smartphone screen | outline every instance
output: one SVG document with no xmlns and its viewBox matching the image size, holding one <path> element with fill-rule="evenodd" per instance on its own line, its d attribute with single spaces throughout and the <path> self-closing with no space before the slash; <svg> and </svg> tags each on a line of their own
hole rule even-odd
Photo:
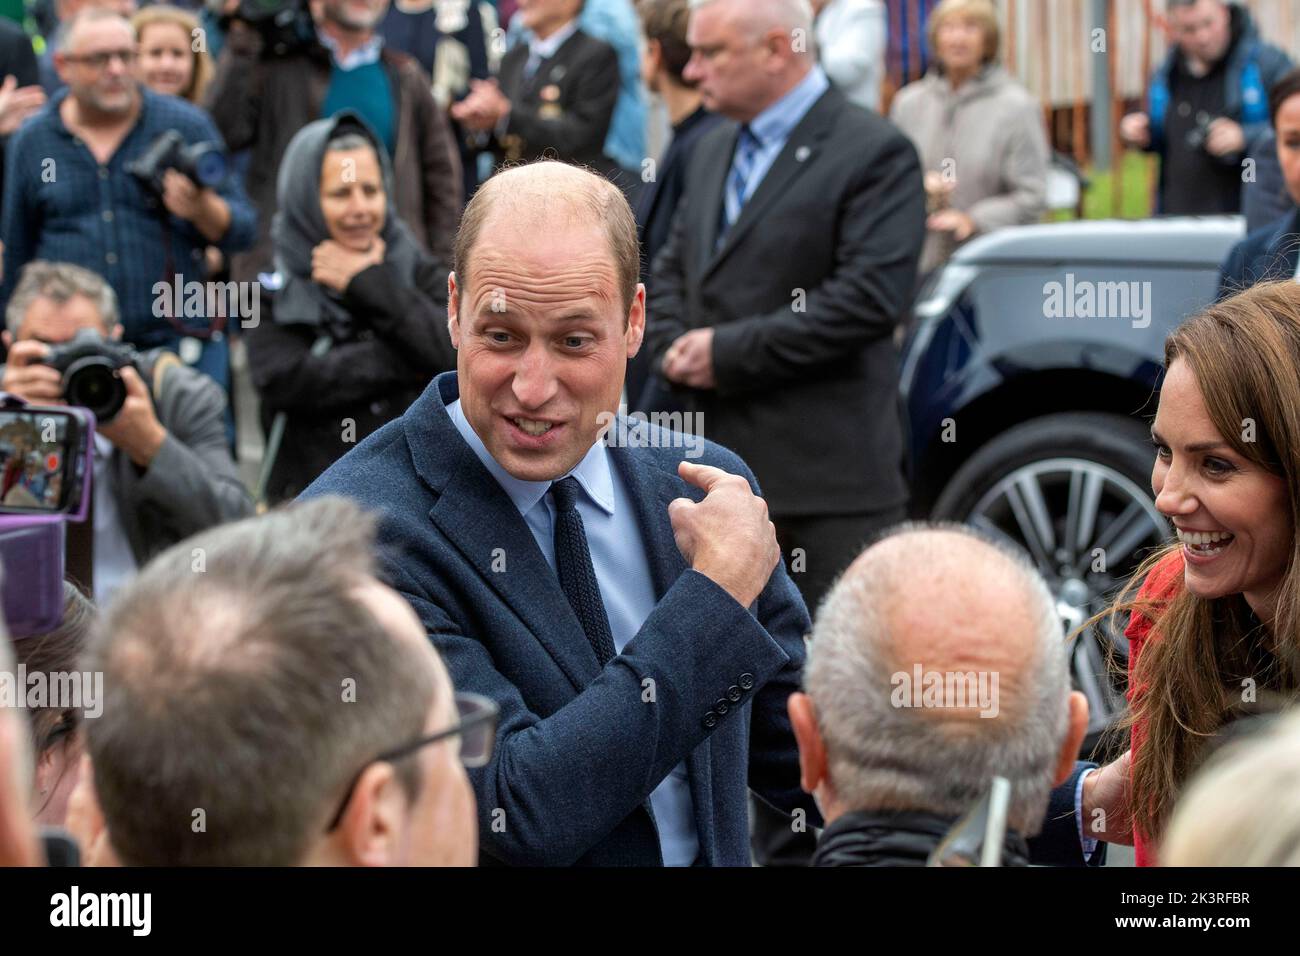
<svg viewBox="0 0 1300 956">
<path fill-rule="evenodd" d="M 80 434 L 76 421 L 69 413 L 50 410 L 17 410 L 0 410 L 0 505 L 6 513 L 56 513 L 66 509 L 72 489 L 80 484 L 76 468 L 84 467 L 84 456 L 79 455 L 76 442 Z"/>
</svg>

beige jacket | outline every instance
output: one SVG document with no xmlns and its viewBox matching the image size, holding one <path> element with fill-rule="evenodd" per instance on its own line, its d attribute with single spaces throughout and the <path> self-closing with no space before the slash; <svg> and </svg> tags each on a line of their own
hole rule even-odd
<svg viewBox="0 0 1300 956">
<path fill-rule="evenodd" d="M 1008 226 L 1036 222 L 1044 212 L 1049 153 L 1041 105 L 1000 67 L 992 64 L 954 93 L 946 76 L 935 70 L 899 91 L 891 105 L 891 119 L 913 141 L 926 173 L 936 172 L 956 184 L 947 204 L 970 215 L 977 226 L 977 235 Z M 922 276 L 944 262 L 957 247 L 949 234 L 930 231 L 920 260 Z"/>
</svg>

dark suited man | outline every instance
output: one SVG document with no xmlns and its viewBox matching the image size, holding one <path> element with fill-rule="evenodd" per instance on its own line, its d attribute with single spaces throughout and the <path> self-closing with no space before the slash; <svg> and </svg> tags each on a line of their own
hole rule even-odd
<svg viewBox="0 0 1300 956">
<path fill-rule="evenodd" d="M 578 30 L 577 22 L 584 0 L 521 0 L 518 14 L 534 37 L 529 43 L 518 44 L 503 57 L 497 80 L 473 81 L 470 95 L 452 107 L 451 116 L 467 128 L 485 133 L 500 159 L 508 163 L 539 158 L 545 153 L 561 160 L 585 165 L 617 179 L 620 167 L 602 151 L 619 91 L 618 59 L 613 47 Z"/>
<path fill-rule="evenodd" d="M 915 152 L 902 133 L 886 120 L 850 104 L 828 81 L 809 53 L 796 52 L 792 31 L 810 28 L 811 12 L 805 0 L 713 0 L 692 10 L 688 37 L 694 53 L 684 76 L 699 84 L 704 106 L 731 118 L 699 143 L 687 173 L 688 201 L 652 271 L 647 334 L 660 372 L 700 414 L 710 438 L 738 452 L 756 471 L 769 504 L 783 551 L 810 609 L 874 531 L 903 517 L 906 499 L 896 387 L 895 328 L 908 307 L 925 220 L 923 180 Z"/>
<path fill-rule="evenodd" d="M 650 267 L 667 240 L 678 205 L 684 196 L 687 169 L 695 149 L 704 136 L 723 120 L 703 107 L 697 86 L 682 76 L 691 54 L 686 35 L 689 18 L 689 0 L 638 0 L 637 8 L 645 41 L 641 73 L 646 89 L 662 101 L 672 127 L 672 136 L 654 171 L 655 175 L 643 186 L 635 205 L 642 250 L 642 283 L 650 283 Z M 673 404 L 660 378 L 650 379 L 651 350 L 643 349 L 629 367 L 626 391 L 631 408 L 649 411 L 669 409 Z M 646 393 L 646 381 L 653 381 L 655 387 Z"/>
<path fill-rule="evenodd" d="M 799 791 L 796 747 L 784 704 L 798 682 L 809 615 L 783 566 L 765 503 L 743 461 L 724 449 L 639 422 L 616 416 L 628 358 L 640 348 L 645 321 L 635 222 L 623 195 L 604 178 L 561 163 L 545 162 L 503 171 L 481 187 L 462 217 L 449 291 L 449 325 L 458 371 L 441 374 L 401 418 L 381 428 L 327 471 L 305 494 L 346 494 L 382 512 L 380 540 L 391 582 L 415 608 L 460 689 L 489 697 L 501 707 L 496 752 L 486 767 L 469 772 L 478 802 L 483 861 L 524 865 L 748 865 L 747 787 L 783 810 L 817 824 L 813 803 Z"/>
<path fill-rule="evenodd" d="M 703 422 L 705 433 L 749 462 L 762 483 L 783 552 L 808 606 L 812 609 L 873 532 L 904 518 L 906 502 L 894 332 L 910 301 L 926 220 L 923 181 L 916 153 L 904 135 L 885 119 L 851 104 L 828 80 L 814 58 L 815 50 L 793 41 L 811 35 L 812 15 L 807 0 L 713 0 L 693 7 L 687 35 L 693 54 L 683 76 L 698 84 L 705 107 L 731 119 L 699 143 L 687 173 L 686 192 L 691 196 L 653 267 L 648 332 L 655 367 Z M 812 835 L 793 832 L 758 806 L 754 847 L 761 863 L 803 865 L 812 853 Z"/>
</svg>

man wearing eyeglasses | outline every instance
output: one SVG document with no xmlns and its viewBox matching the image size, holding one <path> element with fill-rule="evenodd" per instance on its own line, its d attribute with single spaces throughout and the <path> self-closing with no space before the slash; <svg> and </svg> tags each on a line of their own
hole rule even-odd
<svg viewBox="0 0 1300 956">
<path fill-rule="evenodd" d="M 160 95 L 142 87 L 132 73 L 137 43 L 131 23 L 112 10 L 96 7 L 82 11 L 68 24 L 65 44 L 55 55 L 55 64 L 68 86 L 19 129 L 9 143 L 0 233 L 5 251 L 0 311 L 8 301 L 23 266 L 33 259 L 68 262 L 93 270 L 111 284 L 120 302 L 125 340 L 140 348 L 176 347 L 189 325 L 206 334 L 208 321 L 188 319 L 185 327 L 158 308 L 155 284 L 196 281 L 206 281 L 205 250 L 210 243 L 228 254 L 250 246 L 256 235 L 256 215 L 235 177 L 229 176 L 215 188 L 201 187 L 173 168 L 161 176 L 161 195 L 129 170 L 166 130 L 177 130 L 186 144 L 223 142 L 213 123 L 200 109 L 176 97 Z M 221 380 L 223 368 L 208 369 Z"/>
<path fill-rule="evenodd" d="M 493 751 L 496 706 L 479 696 L 454 693 L 446 671 L 407 602 L 374 577 L 374 522 L 351 503 L 330 497 L 224 526 L 187 540 L 159 556 L 119 593 L 90 649 L 92 671 L 103 672 L 106 696 L 102 717 L 87 722 L 90 765 L 69 822 L 90 859 L 131 865 L 402 865 L 473 866 L 477 847 L 474 798 L 463 767 L 484 765 Z M 99 856 L 105 830 L 113 859 Z"/>
<path fill-rule="evenodd" d="M 460 688 L 482 694 L 502 708 L 495 757 L 469 774 L 477 795 L 482 860 L 513 865 L 748 866 L 748 792 L 752 790 L 805 829 L 820 822 L 813 801 L 798 788 L 798 760 L 785 702 L 798 683 L 809 616 L 780 559 L 775 532 L 753 477 L 738 456 L 698 437 L 618 415 L 627 362 L 639 349 L 646 319 L 635 219 L 621 191 L 602 176 L 558 162 L 545 161 L 500 172 L 479 189 L 462 218 L 449 285 L 449 328 L 458 371 L 440 375 L 402 417 L 379 430 L 326 472 L 305 494 L 343 494 L 379 511 L 386 576 L 413 606 Z"/>
</svg>

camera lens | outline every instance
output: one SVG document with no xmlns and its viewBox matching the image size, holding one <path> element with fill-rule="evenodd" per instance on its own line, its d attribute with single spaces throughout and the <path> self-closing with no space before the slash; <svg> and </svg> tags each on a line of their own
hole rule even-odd
<svg viewBox="0 0 1300 956">
<path fill-rule="evenodd" d="M 68 404 L 86 408 L 92 412 L 100 423 L 108 422 L 121 410 L 126 398 L 126 387 L 116 373 L 116 368 L 112 361 L 102 356 L 91 356 L 74 362 L 65 373 L 63 380 L 64 399 Z"/>
<path fill-rule="evenodd" d="M 193 170 L 193 178 L 199 185 L 215 189 L 225 178 L 227 168 L 225 158 L 220 148 L 209 144 L 203 144 L 192 154 Z"/>
</svg>

